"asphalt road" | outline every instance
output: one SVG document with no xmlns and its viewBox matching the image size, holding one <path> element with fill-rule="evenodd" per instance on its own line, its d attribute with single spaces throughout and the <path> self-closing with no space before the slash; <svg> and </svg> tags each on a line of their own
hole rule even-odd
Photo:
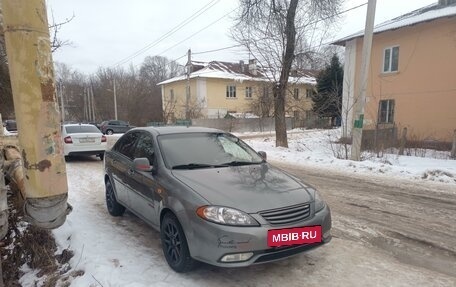
<svg viewBox="0 0 456 287">
<path fill-rule="evenodd" d="M 456 187 L 449 185 L 441 185 L 421 183 L 406 181 L 390 180 L 384 177 L 380 178 L 357 177 L 353 175 L 341 174 L 328 174 L 323 170 L 310 170 L 282 164 L 276 162 L 275 165 L 308 182 L 317 188 L 330 205 L 333 216 L 333 235 L 339 238 L 361 242 L 366 246 L 375 248 L 385 252 L 405 264 L 409 264 L 451 276 L 456 278 Z"/>
</svg>

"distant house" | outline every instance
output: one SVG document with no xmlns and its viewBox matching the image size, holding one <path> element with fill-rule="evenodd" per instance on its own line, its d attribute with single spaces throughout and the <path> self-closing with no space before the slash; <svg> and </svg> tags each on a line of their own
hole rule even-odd
<svg viewBox="0 0 456 287">
<path fill-rule="evenodd" d="M 408 128 L 409 138 L 425 140 L 451 141 L 453 132 L 456 128 L 456 0 L 442 0 L 434 4 L 419 9 L 375 26 L 372 47 L 369 78 L 364 118 L 364 130 L 396 128 L 400 130 L 404 127 Z M 345 46 L 345 60 L 343 94 L 343 119 L 346 132 L 345 136 L 350 136 L 353 123 L 353 104 L 357 97 L 356 92 L 359 85 L 361 57 L 364 31 L 337 40 L 335 44 Z"/>
<path fill-rule="evenodd" d="M 265 72 L 258 67 L 255 61 L 251 60 L 247 65 L 242 61 L 235 63 L 217 61 L 205 62 L 193 61 L 187 64 L 187 70 L 190 71 L 189 75 L 178 76 L 159 83 L 162 89 L 162 99 L 165 121 L 170 122 L 176 119 L 195 118 L 223 118 L 232 115 L 240 118 L 244 114 L 248 117 L 254 116 L 265 117 L 273 115 L 273 98 L 271 84 Z M 289 92 L 287 98 L 287 115 L 302 118 L 308 116 L 312 108 L 311 95 L 315 89 L 316 81 L 314 75 L 308 71 L 293 71 L 289 80 Z M 187 86 L 190 90 L 190 96 L 187 101 Z"/>
</svg>

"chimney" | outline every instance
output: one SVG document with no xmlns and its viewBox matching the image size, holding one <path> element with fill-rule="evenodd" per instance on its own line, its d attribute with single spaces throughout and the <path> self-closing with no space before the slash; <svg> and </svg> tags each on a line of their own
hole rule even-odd
<svg viewBox="0 0 456 287">
<path fill-rule="evenodd" d="M 249 73 L 251 73 L 253 75 L 257 75 L 257 71 L 256 60 L 254 59 L 250 59 L 249 62 L 249 67 L 248 65 Z"/>
<path fill-rule="evenodd" d="M 240 60 L 239 65 L 240 65 L 240 69 L 241 73 L 244 73 L 245 72 L 244 61 L 242 60 Z"/>
</svg>

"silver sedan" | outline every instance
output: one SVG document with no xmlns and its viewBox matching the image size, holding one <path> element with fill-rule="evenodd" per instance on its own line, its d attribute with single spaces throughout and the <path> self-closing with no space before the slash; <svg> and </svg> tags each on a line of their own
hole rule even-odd
<svg viewBox="0 0 456 287">
<path fill-rule="evenodd" d="M 127 208 L 160 232 L 164 255 L 170 267 L 177 272 L 190 271 L 199 261 L 218 266 L 237 267 L 279 260 L 325 244 L 331 240 L 331 216 L 329 207 L 321 198 L 315 189 L 283 171 L 268 164 L 265 152 L 256 152 L 237 137 L 219 130 L 203 128 L 167 127 L 155 128 L 150 127 L 132 129 L 120 138 L 111 150 L 105 153 L 105 168 L 106 202 L 109 213 L 114 216 L 121 216 Z"/>
</svg>

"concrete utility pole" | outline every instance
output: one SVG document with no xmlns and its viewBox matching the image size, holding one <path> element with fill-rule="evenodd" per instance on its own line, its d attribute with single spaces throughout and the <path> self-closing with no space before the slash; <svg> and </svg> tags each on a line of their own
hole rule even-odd
<svg viewBox="0 0 456 287">
<path fill-rule="evenodd" d="M 190 93 L 190 77 L 192 64 L 191 63 L 191 49 L 189 49 L 188 52 L 188 59 L 186 67 L 186 74 L 187 78 L 186 87 L 186 100 L 185 115 L 187 120 L 191 119 L 190 118 L 189 110 L 190 98 L 191 94 Z"/>
<path fill-rule="evenodd" d="M 354 127 L 352 131 L 352 137 L 351 160 L 360 161 L 360 156 L 362 139 L 362 135 L 364 115 L 364 107 L 366 99 L 366 93 L 368 81 L 369 68 L 371 56 L 371 52 L 376 5 L 376 0 L 368 0 L 368 3 L 366 19 L 365 32 L 363 40 L 363 45 L 361 65 L 358 88 L 357 95 L 358 93 L 354 108 L 354 119 L 355 117 Z"/>
<path fill-rule="evenodd" d="M 67 195 L 68 191 L 65 162 L 63 156 L 63 147 L 60 128 L 60 117 L 56 95 L 53 65 L 52 59 L 45 1 L 41 0 L 2 0 L 5 39 L 16 118 L 19 132 L 19 144 L 24 176 L 18 185 L 23 186 L 24 208 L 25 219 L 35 226 L 46 228 L 56 228 L 63 224 L 71 208 L 67 203 Z"/>
<path fill-rule="evenodd" d="M 116 80 L 114 77 L 113 82 L 113 92 L 114 102 L 114 106 L 115 120 L 117 120 L 118 119 L 117 104 L 116 87 Z"/>
</svg>

